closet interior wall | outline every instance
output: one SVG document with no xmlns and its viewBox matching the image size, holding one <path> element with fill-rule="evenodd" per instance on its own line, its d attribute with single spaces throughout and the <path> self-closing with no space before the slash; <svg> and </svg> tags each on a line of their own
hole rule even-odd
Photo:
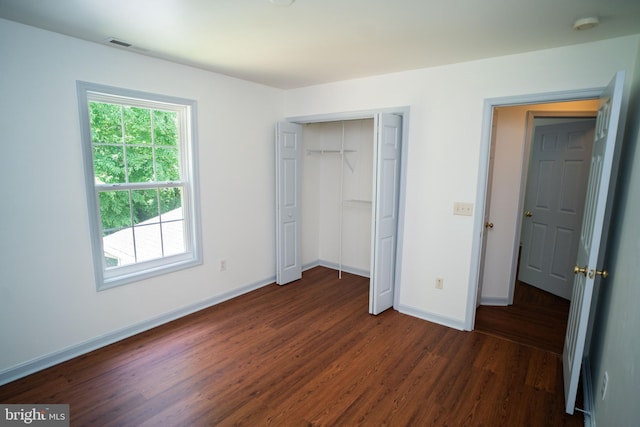
<svg viewBox="0 0 640 427">
<path fill-rule="evenodd" d="M 312 123 L 303 125 L 302 135 L 303 147 L 302 174 L 302 266 L 322 265 L 369 277 L 371 258 L 371 223 L 372 215 L 374 124 L 373 119 L 362 119 L 337 122 Z"/>
</svg>

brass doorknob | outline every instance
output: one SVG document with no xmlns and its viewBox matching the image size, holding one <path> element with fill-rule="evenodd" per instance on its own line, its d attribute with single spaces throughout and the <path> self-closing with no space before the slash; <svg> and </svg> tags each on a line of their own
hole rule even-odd
<svg viewBox="0 0 640 427">
<path fill-rule="evenodd" d="M 526 211 L 525 214 L 526 217 L 532 217 L 533 215 L 534 214 L 530 211 Z"/>
<path fill-rule="evenodd" d="M 592 269 L 592 270 L 589 271 L 589 278 L 594 278 L 596 274 L 597 275 L 601 276 L 603 279 L 608 277 L 608 273 L 609 274 L 607 270 L 600 271 Z"/>
<path fill-rule="evenodd" d="M 587 266 L 586 266 L 582 268 L 576 265 L 573 270 L 574 274 L 583 274 L 586 278 L 587 274 Z"/>
<path fill-rule="evenodd" d="M 494 226 L 495 225 L 491 222 L 486 222 L 485 225 L 486 228 L 488 228 L 492 229 Z"/>
</svg>

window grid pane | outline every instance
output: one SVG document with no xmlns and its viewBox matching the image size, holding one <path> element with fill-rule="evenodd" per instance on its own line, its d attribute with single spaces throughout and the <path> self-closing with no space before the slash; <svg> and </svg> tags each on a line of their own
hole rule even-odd
<svg viewBox="0 0 640 427">
<path fill-rule="evenodd" d="M 111 144 L 123 144 L 122 114 L 122 106 L 108 103 L 90 102 L 90 120 L 92 143 Z"/>
<path fill-rule="evenodd" d="M 176 112 L 99 102 L 90 102 L 90 110 L 95 184 L 114 184 L 167 182 L 180 180 L 180 169 L 178 116 Z M 105 265 L 110 268 L 156 259 L 185 252 L 184 220 L 182 213 L 182 189 L 178 187 L 169 188 L 135 189 L 108 191 L 100 191 L 99 197 Z"/>
<path fill-rule="evenodd" d="M 126 166 L 128 178 L 128 182 L 156 182 L 154 171 L 154 159 L 152 146 L 134 146 L 128 145 L 125 147 L 126 159 Z"/>
<path fill-rule="evenodd" d="M 130 191 L 103 191 L 99 193 L 101 221 L 103 236 L 109 235 L 118 231 L 132 226 L 130 203 Z"/>
<path fill-rule="evenodd" d="M 112 268 L 183 253 L 186 251 L 186 241 L 182 203 L 182 187 L 163 187 L 154 189 L 101 191 L 99 195 L 102 224 L 103 246 L 106 268 Z"/>
<path fill-rule="evenodd" d="M 93 151 L 95 184 L 110 184 L 126 182 L 126 171 L 124 167 L 124 149 L 122 145 L 93 144 Z"/>
<path fill-rule="evenodd" d="M 182 175 L 179 149 L 180 139 L 178 114 L 174 112 L 93 101 L 89 103 L 91 123 L 90 122 L 94 156 L 94 168 L 97 184 L 174 181 L 179 181 Z"/>
<path fill-rule="evenodd" d="M 149 145 L 152 143 L 151 118 L 151 110 L 144 108 L 125 106 L 123 109 L 124 113 L 123 117 L 125 133 L 125 143 L 140 145 L 140 144 Z"/>
<path fill-rule="evenodd" d="M 159 146 L 172 146 L 176 147 L 178 145 L 179 135 L 178 118 L 176 113 L 171 111 L 153 110 L 154 145 Z"/>
</svg>

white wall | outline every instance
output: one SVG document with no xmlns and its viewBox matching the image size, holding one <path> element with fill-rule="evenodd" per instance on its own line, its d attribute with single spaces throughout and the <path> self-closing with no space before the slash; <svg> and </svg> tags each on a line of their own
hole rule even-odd
<svg viewBox="0 0 640 427">
<path fill-rule="evenodd" d="M 637 52 L 632 94 L 627 122 L 621 162 L 621 171 L 610 236 L 610 243 L 605 260 L 607 269 L 610 273 L 609 277 L 601 282 L 599 300 L 594 328 L 594 335 L 590 351 L 592 382 L 592 391 L 594 398 L 593 418 L 596 426 L 637 426 L 639 421 L 638 397 L 640 393 L 640 334 L 637 329 L 640 324 L 640 311 L 637 306 L 640 301 L 640 287 L 638 277 L 638 267 L 640 263 L 640 79 L 640 45 Z M 602 382 L 606 371 L 609 378 L 605 399 L 601 397 Z"/>
<path fill-rule="evenodd" d="M 480 157 L 487 154 L 479 152 L 482 129 L 483 101 L 488 98 L 599 87 L 605 86 L 616 71 L 631 68 L 637 55 L 638 35 L 593 43 L 379 76 L 316 86 L 287 91 L 285 97 L 285 114 L 291 117 L 399 106 L 410 106 L 408 157 L 406 168 L 406 194 L 401 273 L 400 310 L 463 329 L 465 323 L 467 302 L 470 295 L 472 243 L 474 218 L 451 215 L 454 201 L 475 202 L 477 194 Z M 444 278 L 444 290 L 435 290 L 434 283 L 437 276 Z"/>
<path fill-rule="evenodd" d="M 2 151 L 0 158 L 0 201 L 0 347 L 0 375 L 20 365 L 157 318 L 256 285 L 267 283 L 274 277 L 274 198 L 273 123 L 282 117 L 283 92 L 279 90 L 36 29 L 0 19 L 0 136 Z M 193 99 L 198 102 L 198 134 L 204 265 L 198 267 L 97 293 L 93 274 L 80 140 L 76 80 L 80 80 Z M 218 259 L 228 259 L 228 272 L 218 272 Z"/>
</svg>

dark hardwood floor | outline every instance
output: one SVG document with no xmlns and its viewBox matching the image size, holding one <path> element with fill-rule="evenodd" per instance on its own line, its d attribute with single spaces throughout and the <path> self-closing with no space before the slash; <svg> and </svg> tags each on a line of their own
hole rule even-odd
<svg viewBox="0 0 640 427">
<path fill-rule="evenodd" d="M 271 285 L 0 387 L 0 403 L 70 403 L 71 426 L 224 426 L 231 425 L 264 426 L 583 426 L 582 415 L 564 415 L 561 360 L 555 353 L 476 331 L 462 332 L 388 310 L 377 317 L 368 315 L 368 279 L 346 274 L 338 281 L 335 271 L 319 267 L 304 273 L 304 279 L 283 287 Z"/>
<path fill-rule="evenodd" d="M 522 282 L 516 282 L 513 305 L 504 307 L 486 306 L 480 306 L 476 311 L 475 330 L 513 341 L 561 354 L 563 347 L 569 310 L 569 301 Z"/>
</svg>

